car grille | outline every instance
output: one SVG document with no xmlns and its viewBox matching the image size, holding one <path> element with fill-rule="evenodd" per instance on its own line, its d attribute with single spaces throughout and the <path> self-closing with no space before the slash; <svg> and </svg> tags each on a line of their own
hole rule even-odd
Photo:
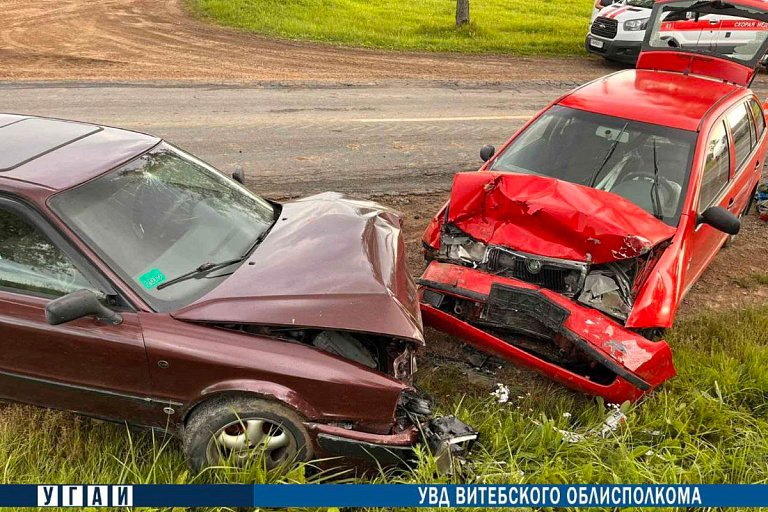
<svg viewBox="0 0 768 512">
<path fill-rule="evenodd" d="M 546 288 L 559 293 L 575 293 L 581 285 L 582 273 L 579 269 L 561 267 L 542 262 L 539 272 L 530 272 L 528 264 L 529 259 L 517 257 L 510 253 L 494 247 L 489 254 L 488 265 L 491 270 L 505 276 L 510 277 Z"/>
<path fill-rule="evenodd" d="M 618 28 L 618 21 L 616 20 L 603 17 L 597 17 L 591 27 L 591 34 L 608 39 L 612 39 L 616 37 Z"/>
</svg>

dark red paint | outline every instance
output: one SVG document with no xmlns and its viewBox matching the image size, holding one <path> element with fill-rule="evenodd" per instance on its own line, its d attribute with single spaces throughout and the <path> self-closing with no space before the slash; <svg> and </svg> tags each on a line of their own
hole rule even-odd
<svg viewBox="0 0 768 512">
<path fill-rule="evenodd" d="M 124 299 L 123 324 L 114 327 L 88 317 L 55 327 L 46 323 L 44 309 L 49 299 L 0 288 L 0 397 L 132 424 L 175 430 L 182 427 L 190 411 L 209 398 L 226 394 L 250 394 L 278 401 L 299 412 L 314 435 L 324 432 L 351 440 L 387 446 L 413 446 L 418 440 L 415 429 L 396 418 L 398 404 L 409 383 L 307 345 L 216 326 L 230 323 L 356 331 L 400 340 L 414 349 L 424 344 L 416 287 L 406 271 L 400 214 L 369 202 L 348 200 L 330 193 L 285 204 L 278 223 L 247 262 L 218 288 L 185 309 L 167 314 L 155 312 L 48 208 L 49 197 L 103 174 L 155 147 L 160 138 L 102 126 L 100 130 L 0 174 L 0 200 L 12 201 L 30 217 L 39 217 L 56 235 L 56 245 L 71 247 Z M 0 128 L 26 117 L 0 114 Z M 338 455 L 314 446 L 314 452 L 321 457 Z M 37 135 L 45 141 L 45 130 Z"/>
</svg>

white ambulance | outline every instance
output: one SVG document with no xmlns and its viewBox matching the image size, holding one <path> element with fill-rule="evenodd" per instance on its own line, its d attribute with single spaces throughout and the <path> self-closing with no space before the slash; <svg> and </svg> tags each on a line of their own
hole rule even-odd
<svg viewBox="0 0 768 512">
<path fill-rule="evenodd" d="M 646 28 L 655 0 L 622 0 L 600 10 L 592 22 L 586 40 L 586 48 L 588 52 L 602 56 L 607 59 L 632 64 L 636 62 L 640 51 Z"/>
<path fill-rule="evenodd" d="M 768 23 L 727 15 L 727 4 L 723 4 L 723 15 L 707 14 L 688 11 L 671 12 L 664 18 L 658 33 L 662 41 L 670 47 L 694 48 L 725 56 L 742 52 L 753 53 L 751 45 L 756 44 L 755 32 L 768 30 Z M 622 0 L 600 10 L 592 23 L 585 43 L 587 51 L 602 56 L 607 59 L 631 64 L 635 63 L 639 54 L 652 8 L 656 0 Z"/>
</svg>

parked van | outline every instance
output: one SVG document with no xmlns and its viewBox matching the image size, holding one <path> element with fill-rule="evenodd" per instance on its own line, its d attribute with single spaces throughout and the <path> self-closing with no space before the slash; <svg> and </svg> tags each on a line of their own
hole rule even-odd
<svg viewBox="0 0 768 512">
<path fill-rule="evenodd" d="M 670 12 L 665 18 L 659 30 L 661 40 L 665 42 L 672 48 L 684 48 L 708 51 L 719 54 L 730 54 L 754 50 L 744 47 L 755 41 L 754 32 L 768 30 L 768 23 L 757 20 L 751 20 L 727 15 L 725 9 L 722 14 L 703 14 L 695 17 L 689 12 Z M 602 56 L 607 59 L 635 65 L 644 38 L 647 25 L 655 0 L 623 0 L 602 9 L 592 23 L 586 41 L 586 51 Z"/>
</svg>

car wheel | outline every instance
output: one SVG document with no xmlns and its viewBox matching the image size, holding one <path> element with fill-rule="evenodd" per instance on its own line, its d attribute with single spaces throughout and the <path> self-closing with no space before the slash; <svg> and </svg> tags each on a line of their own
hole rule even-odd
<svg viewBox="0 0 768 512">
<path fill-rule="evenodd" d="M 183 437 L 185 454 L 192 470 L 198 472 L 206 467 L 226 464 L 245 465 L 248 461 L 263 455 L 266 468 L 270 470 L 287 467 L 294 463 L 310 460 L 312 452 L 310 439 L 302 418 L 291 409 L 271 401 L 245 396 L 232 396 L 214 399 L 197 407 L 192 413 L 186 423 Z"/>
</svg>

